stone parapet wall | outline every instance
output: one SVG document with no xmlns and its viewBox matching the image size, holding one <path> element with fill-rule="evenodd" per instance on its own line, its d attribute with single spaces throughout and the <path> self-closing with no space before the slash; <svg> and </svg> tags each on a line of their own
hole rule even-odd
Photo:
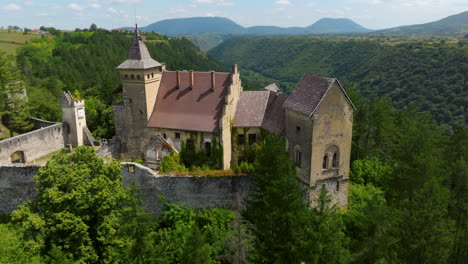
<svg viewBox="0 0 468 264">
<path fill-rule="evenodd" d="M 11 212 L 23 203 L 29 200 L 35 199 L 37 195 L 35 187 L 37 186 L 33 180 L 33 176 L 37 174 L 38 170 L 43 166 L 40 165 L 2 165 L 0 168 L 0 214 L 6 214 Z"/>
<path fill-rule="evenodd" d="M 251 178 L 247 176 L 213 177 L 171 176 L 161 176 L 150 169 L 141 165 L 133 163 L 122 163 L 122 169 L 123 183 L 125 187 L 130 187 L 135 183 L 140 189 L 142 204 L 145 209 L 149 212 L 160 213 L 163 209 L 165 202 L 170 202 L 178 204 L 184 204 L 193 208 L 197 209 L 217 207 L 222 207 L 237 210 L 243 207 L 251 185 Z M 0 213 L 6 214 L 11 212 L 17 208 L 17 206 L 29 200 L 35 199 L 37 195 L 33 178 L 41 166 L 37 165 L 4 165 L 0 167 Z"/>
<path fill-rule="evenodd" d="M 234 210 L 238 210 L 244 206 L 247 196 L 252 184 L 249 176 L 198 177 L 188 176 L 161 176 L 148 168 L 138 164 L 132 163 L 122 163 L 123 169 L 124 186 L 129 187 L 134 183 L 140 188 L 141 199 L 143 207 L 148 211 L 158 213 L 163 210 L 164 202 L 170 202 L 178 204 L 184 204 L 192 208 L 197 209 L 217 207 L 222 207 Z"/>
<path fill-rule="evenodd" d="M 11 164 L 11 155 L 16 152 L 22 152 L 26 162 L 30 162 L 51 153 L 64 147 L 64 141 L 62 125 L 61 123 L 55 123 L 55 124 L 32 131 L 24 134 L 0 141 L 0 164 Z"/>
</svg>

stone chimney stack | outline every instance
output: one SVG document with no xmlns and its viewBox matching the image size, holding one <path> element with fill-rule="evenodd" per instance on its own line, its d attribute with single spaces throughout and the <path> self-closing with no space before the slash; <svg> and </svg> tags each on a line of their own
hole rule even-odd
<svg viewBox="0 0 468 264">
<path fill-rule="evenodd" d="M 190 88 L 193 89 L 194 85 L 194 71 L 192 70 L 191 69 L 189 73 L 190 81 Z"/>
<path fill-rule="evenodd" d="M 211 71 L 211 90 L 214 91 L 216 82 L 215 77 L 215 72 L 213 71 Z"/>
<path fill-rule="evenodd" d="M 238 65 L 237 64 L 233 64 L 232 71 L 235 75 L 236 74 L 238 73 Z"/>
<path fill-rule="evenodd" d="M 177 85 L 177 89 L 180 89 L 181 83 L 180 75 L 180 71 L 176 71 Z"/>
</svg>

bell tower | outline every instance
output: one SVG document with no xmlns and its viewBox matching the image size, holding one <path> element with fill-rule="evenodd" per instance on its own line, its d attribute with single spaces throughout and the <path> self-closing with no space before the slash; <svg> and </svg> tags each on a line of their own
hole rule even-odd
<svg viewBox="0 0 468 264">
<path fill-rule="evenodd" d="M 122 86 L 123 100 L 123 112 L 124 118 L 119 122 L 125 122 L 125 124 L 116 124 L 116 126 L 125 127 L 124 131 L 125 135 L 116 134 L 121 138 L 123 144 L 138 144 L 137 139 L 142 136 L 146 124 L 153 110 L 157 95 L 163 71 L 165 70 L 165 65 L 154 60 L 149 53 L 143 41 L 137 26 L 136 25 L 131 46 L 129 49 L 128 58 L 116 68 L 120 71 L 120 77 Z"/>
</svg>

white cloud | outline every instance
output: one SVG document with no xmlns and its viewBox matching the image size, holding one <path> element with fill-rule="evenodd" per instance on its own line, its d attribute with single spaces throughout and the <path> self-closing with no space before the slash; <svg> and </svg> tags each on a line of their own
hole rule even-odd
<svg viewBox="0 0 468 264">
<path fill-rule="evenodd" d="M 280 5 L 286 6 L 287 5 L 292 5 L 292 3 L 288 0 L 279 0 L 275 2 L 275 4 Z"/>
<path fill-rule="evenodd" d="M 34 2 L 33 1 L 27 1 L 24 3 L 26 6 L 30 6 L 34 5 Z"/>
<path fill-rule="evenodd" d="M 11 3 L 12 4 L 9 4 L 5 6 L 4 7 L 5 10 L 15 11 L 20 10 L 23 8 L 19 5 Z"/>
<path fill-rule="evenodd" d="M 82 11 L 83 9 L 81 6 L 75 3 L 70 3 L 68 6 L 69 8 L 75 11 Z"/>
<path fill-rule="evenodd" d="M 123 4 L 127 4 L 136 3 L 140 2 L 140 0 L 112 0 L 111 3 Z"/>
<path fill-rule="evenodd" d="M 128 17 L 128 13 L 127 15 L 126 12 L 111 7 L 107 9 L 107 12 L 113 15 L 119 15 L 124 17 Z"/>
<path fill-rule="evenodd" d="M 101 5 L 97 3 L 93 3 L 89 5 L 91 8 L 98 9 L 102 6 Z"/>
<path fill-rule="evenodd" d="M 194 3 L 201 4 L 215 4 L 219 6 L 231 6 L 235 3 L 224 0 L 193 0 Z"/>
<path fill-rule="evenodd" d="M 186 12 L 186 10 L 182 8 L 170 8 L 169 11 L 169 13 L 173 14 L 182 13 Z"/>
</svg>

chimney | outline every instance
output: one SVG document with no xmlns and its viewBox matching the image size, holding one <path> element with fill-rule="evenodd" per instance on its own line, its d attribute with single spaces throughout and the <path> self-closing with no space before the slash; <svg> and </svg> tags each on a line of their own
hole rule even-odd
<svg viewBox="0 0 468 264">
<path fill-rule="evenodd" d="M 177 89 L 180 89 L 181 82 L 180 77 L 180 71 L 176 71 L 177 86 Z"/>
<path fill-rule="evenodd" d="M 215 79 L 215 72 L 213 71 L 211 71 L 211 90 L 214 91 L 215 87 L 215 82 L 216 84 Z"/>
<path fill-rule="evenodd" d="M 190 83 L 190 88 L 193 89 L 194 85 L 194 71 L 192 70 L 191 69 L 189 73 Z"/>
<path fill-rule="evenodd" d="M 233 64 L 232 71 L 235 75 L 236 74 L 238 73 L 238 65 L 237 64 Z"/>
</svg>

